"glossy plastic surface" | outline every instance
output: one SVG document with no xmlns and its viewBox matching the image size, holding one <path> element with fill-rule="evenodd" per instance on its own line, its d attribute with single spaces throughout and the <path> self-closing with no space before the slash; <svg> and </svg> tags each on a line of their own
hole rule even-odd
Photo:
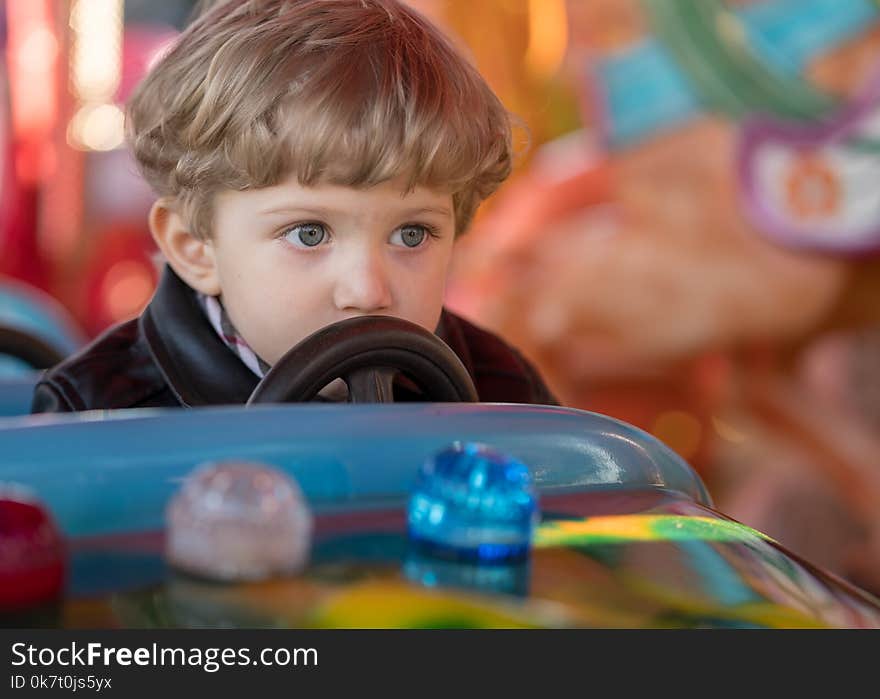
<svg viewBox="0 0 880 699">
<path fill-rule="evenodd" d="M 57 301 L 41 290 L 14 279 L 0 277 L 0 328 L 16 331 L 32 337 L 62 357 L 70 355 L 85 344 L 85 337 L 66 310 Z M 21 415 L 29 413 L 33 390 L 40 372 L 18 357 L 6 354 L 0 345 L 0 417 Z"/>
<path fill-rule="evenodd" d="M 7 417 L 28 415 L 33 397 L 34 389 L 40 373 L 23 366 L 16 360 L 5 361 L 6 357 L 0 357 L 0 417 Z M 4 368 L 9 372 L 4 374 Z"/>
<path fill-rule="evenodd" d="M 84 345 L 85 338 L 68 313 L 57 301 L 44 292 L 16 280 L 0 277 L 0 326 L 8 327 L 27 332 L 39 338 L 65 356 L 70 354 Z"/>
<path fill-rule="evenodd" d="M 675 628 L 880 628 L 880 601 L 796 557 L 768 537 L 679 495 L 653 489 L 587 491 L 542 497 L 543 519 L 536 531 L 533 550 L 527 561 L 509 565 L 455 561 L 423 555 L 406 537 L 404 512 L 401 507 L 327 513 L 316 518 L 315 545 L 309 567 L 299 575 L 256 583 L 224 585 L 173 574 L 162 564 L 160 532 L 79 541 L 73 554 L 73 578 L 65 607 L 47 625 L 93 628 L 108 627 L 433 628 L 528 627 Z"/>
<path fill-rule="evenodd" d="M 377 501 L 403 505 L 414 482 L 417 469 L 428 456 L 458 440 L 484 443 L 528 464 L 540 493 L 604 489 L 655 488 L 681 493 L 701 504 L 712 505 L 704 484 L 688 464 L 656 438 L 626 423 L 601 415 L 568 408 L 506 404 L 445 404 L 331 405 L 297 405 L 187 410 L 167 409 L 30 416 L 0 420 L 0 480 L 29 485 L 50 508 L 63 532 L 70 537 L 160 529 L 166 503 L 181 481 L 196 467 L 207 462 L 234 459 L 260 461 L 294 476 L 313 508 L 355 510 L 375 506 Z"/>
</svg>

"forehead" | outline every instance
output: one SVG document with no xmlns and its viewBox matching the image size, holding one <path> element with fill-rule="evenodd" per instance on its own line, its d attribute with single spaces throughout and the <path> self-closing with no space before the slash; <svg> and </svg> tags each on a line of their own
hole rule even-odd
<svg viewBox="0 0 880 699">
<path fill-rule="evenodd" d="M 289 176 L 280 183 L 266 187 L 241 191 L 227 190 L 218 194 L 216 199 L 217 211 L 245 210 L 254 215 L 271 215 L 304 209 L 348 214 L 395 215 L 402 211 L 419 210 L 439 216 L 453 217 L 452 194 L 441 189 L 418 185 L 408 189 L 405 181 L 398 178 L 367 187 L 359 187 L 323 182 L 308 186 L 301 184 L 295 176 Z"/>
</svg>

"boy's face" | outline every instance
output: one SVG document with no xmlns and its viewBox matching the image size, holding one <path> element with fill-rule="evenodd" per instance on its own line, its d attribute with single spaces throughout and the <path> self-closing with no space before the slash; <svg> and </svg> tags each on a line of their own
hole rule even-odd
<svg viewBox="0 0 880 699">
<path fill-rule="evenodd" d="M 224 306 L 238 331 L 260 357 L 272 365 L 288 350 L 313 332 L 336 321 L 363 315 L 389 315 L 411 321 L 433 332 L 439 320 L 455 231 L 452 195 L 420 187 L 406 194 L 401 182 L 392 180 L 366 190 L 327 184 L 304 188 L 292 177 L 277 185 L 257 190 L 223 192 L 215 198 L 213 237 L 209 243 Z"/>
</svg>

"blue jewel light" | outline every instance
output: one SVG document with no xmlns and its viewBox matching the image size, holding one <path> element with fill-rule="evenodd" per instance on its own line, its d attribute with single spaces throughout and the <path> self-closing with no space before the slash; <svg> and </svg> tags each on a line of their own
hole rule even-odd
<svg viewBox="0 0 880 699">
<path fill-rule="evenodd" d="M 426 460 L 421 469 L 409 501 L 408 514 L 409 535 L 412 540 L 435 552 L 469 560 L 489 562 L 506 562 L 528 557 L 532 534 L 539 515 L 536 491 L 528 468 L 522 463 L 481 444 L 457 442 Z"/>
<path fill-rule="evenodd" d="M 417 548 L 409 552 L 402 568 L 404 576 L 411 581 L 430 588 L 455 588 L 493 594 L 503 594 L 522 597 L 528 597 L 531 569 L 529 560 L 497 561 L 466 560 L 452 559 L 423 553 Z"/>
</svg>

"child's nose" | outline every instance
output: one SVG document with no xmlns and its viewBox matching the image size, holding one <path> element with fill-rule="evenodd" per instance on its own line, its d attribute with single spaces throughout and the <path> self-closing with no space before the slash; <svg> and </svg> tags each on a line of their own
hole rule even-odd
<svg viewBox="0 0 880 699">
<path fill-rule="evenodd" d="M 342 268 L 336 285 L 334 302 L 338 309 L 363 313 L 378 313 L 391 307 L 391 289 L 387 269 L 380 254 L 371 254 L 361 256 Z"/>
</svg>

